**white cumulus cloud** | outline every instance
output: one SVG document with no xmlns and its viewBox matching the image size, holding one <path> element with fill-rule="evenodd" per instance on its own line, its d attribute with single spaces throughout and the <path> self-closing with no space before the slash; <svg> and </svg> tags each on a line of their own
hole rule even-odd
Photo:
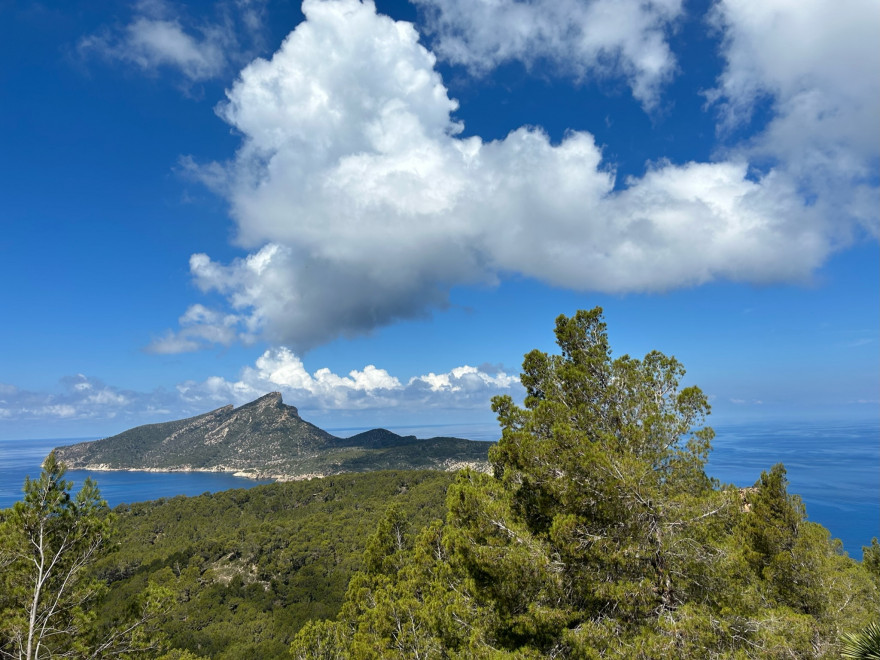
<svg viewBox="0 0 880 660">
<path fill-rule="evenodd" d="M 760 103 L 770 104 L 770 121 L 753 139 L 733 149 L 746 157 L 773 161 L 811 194 L 837 208 L 840 216 L 857 218 L 868 231 L 877 235 L 877 168 L 880 151 L 880 21 L 877 3 L 872 0 L 847 0 L 831 3 L 822 0 L 750 2 L 746 0 L 717 0 L 711 19 L 724 33 L 722 52 L 727 64 L 711 97 L 721 110 L 724 130 L 748 124 Z"/>
<path fill-rule="evenodd" d="M 39 425 L 49 428 L 64 421 L 65 434 L 72 429 L 106 429 L 114 434 L 141 424 L 191 417 L 230 404 L 243 405 L 271 391 L 280 391 L 287 403 L 296 406 L 305 419 L 320 421 L 347 419 L 375 425 L 389 425 L 404 418 L 435 422 L 445 420 L 450 414 L 459 422 L 462 415 L 484 417 L 489 413 L 491 396 L 507 393 L 519 399 L 524 395 L 517 375 L 510 375 L 497 366 L 487 365 L 458 367 L 445 372 L 400 378 L 373 364 L 339 374 L 324 366 L 310 372 L 299 356 L 285 346 L 265 350 L 233 379 L 216 376 L 181 383 L 170 389 L 159 388 L 148 392 L 121 389 L 82 374 L 64 378 L 55 392 L 25 390 L 9 385 L 0 385 L 0 436 L 13 427 L 27 429 Z"/>
<path fill-rule="evenodd" d="M 195 304 L 190 306 L 178 320 L 181 328 L 178 332 L 166 332 L 163 336 L 153 340 L 146 350 L 158 354 L 171 354 L 196 351 L 209 345 L 217 344 L 228 346 L 237 339 L 246 342 L 250 340 L 250 336 L 240 331 L 239 326 L 242 318 L 234 314 L 222 313 L 199 304 Z"/>
<path fill-rule="evenodd" d="M 232 381 L 219 377 L 212 377 L 200 382 L 188 381 L 177 386 L 181 397 L 189 403 L 202 402 L 206 405 L 247 402 L 270 391 L 281 391 L 285 399 L 302 410 L 321 411 L 352 411 L 400 408 L 415 412 L 435 408 L 458 409 L 488 409 L 490 397 L 500 393 L 521 393 L 519 378 L 494 368 L 464 365 L 445 373 L 420 375 L 402 381 L 385 370 L 372 365 L 339 376 L 326 367 L 310 373 L 305 367 L 300 357 L 285 346 L 266 350 L 253 365 L 243 368 L 238 380 Z"/>
<path fill-rule="evenodd" d="M 510 376 L 503 372 L 490 374 L 468 365 L 452 369 L 449 373 L 439 374 L 430 373 L 413 379 L 409 383 L 423 382 L 427 384 L 433 392 L 442 391 L 459 392 L 472 387 L 478 389 L 483 386 L 505 389 L 513 386 L 518 382 L 517 378 Z"/>
<path fill-rule="evenodd" d="M 621 187 L 590 132 L 572 131 L 557 145 L 538 127 L 521 127 L 496 141 L 460 137 L 462 126 L 451 116 L 456 108 L 435 68 L 435 56 L 421 45 L 414 26 L 377 14 L 374 5 L 353 0 L 305 0 L 303 21 L 270 60 L 258 59 L 244 69 L 217 112 L 242 136 L 242 145 L 232 162 L 187 166 L 227 198 L 238 229 L 237 241 L 252 253 L 225 265 L 198 253 L 189 262 L 194 281 L 203 291 L 221 293 L 230 309 L 211 312 L 224 322 L 199 318 L 158 340 L 167 352 L 190 349 L 216 341 L 265 339 L 300 352 L 342 336 L 359 335 L 401 319 L 423 316 L 444 307 L 453 286 L 494 282 L 513 272 L 570 289 L 610 292 L 660 291 L 723 279 L 756 283 L 806 280 L 834 249 L 846 244 L 858 223 L 876 225 L 876 184 L 859 179 L 878 144 L 870 142 L 855 149 L 838 120 L 829 120 L 830 136 L 820 130 L 824 124 L 803 124 L 800 146 L 787 150 L 773 135 L 790 120 L 800 88 L 873 106 L 853 85 L 831 82 L 839 70 L 818 57 L 774 71 L 758 54 L 740 55 L 739 34 L 752 34 L 748 22 L 720 3 L 714 19 L 725 31 L 724 53 L 728 63 L 714 96 L 726 117 L 742 113 L 765 88 L 777 99 L 777 114 L 762 137 L 711 162 L 651 163 L 644 176 L 629 178 Z M 801 156 L 828 153 L 827 141 L 856 164 L 826 177 L 806 173 Z M 678 5 L 647 4 L 664 16 L 676 16 Z M 810 14 L 813 4 L 785 8 L 792 17 Z M 774 151 L 775 160 L 756 168 L 761 149 Z"/>
</svg>

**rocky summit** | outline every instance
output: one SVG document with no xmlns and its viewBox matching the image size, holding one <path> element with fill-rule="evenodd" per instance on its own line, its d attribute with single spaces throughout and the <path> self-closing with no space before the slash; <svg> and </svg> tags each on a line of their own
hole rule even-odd
<svg viewBox="0 0 880 660">
<path fill-rule="evenodd" d="M 388 469 L 457 469 L 465 466 L 486 469 L 490 443 L 445 437 L 419 439 L 414 436 L 401 436 L 384 429 L 376 429 L 348 438 L 339 438 L 302 419 L 294 406 L 284 404 L 280 393 L 273 392 L 237 408 L 228 405 L 192 418 L 137 427 L 104 439 L 55 448 L 56 456 L 72 469 L 174 471 L 214 471 L 231 472 L 241 476 L 287 480 L 344 473 Z"/>
</svg>

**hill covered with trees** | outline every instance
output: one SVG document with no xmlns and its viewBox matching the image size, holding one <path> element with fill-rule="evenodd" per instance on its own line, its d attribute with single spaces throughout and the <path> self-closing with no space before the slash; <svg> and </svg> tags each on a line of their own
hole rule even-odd
<svg viewBox="0 0 880 660">
<path fill-rule="evenodd" d="M 214 658 L 268 660 L 286 656 L 290 641 L 306 621 L 336 616 L 351 576 L 361 568 L 366 542 L 391 505 L 416 526 L 423 526 L 442 514 L 444 495 L 454 475 L 440 471 L 382 471 L 266 485 L 187 498 L 183 496 L 117 507 L 112 513 L 102 506 L 92 483 L 79 498 L 64 499 L 70 485 L 50 459 L 42 479 L 29 482 L 29 499 L 0 515 L 0 657 L 119 657 L 157 657 L 170 651 Z M 48 630 L 66 632 L 49 634 L 42 641 L 43 653 L 26 654 L 30 612 L 35 612 L 34 640 L 39 640 L 43 621 Z M 57 551 L 46 554 L 36 551 L 41 538 Z M 34 601 L 34 577 L 45 581 L 45 587 Z M 55 572 L 35 568 L 48 565 L 56 554 L 59 559 Z M 63 593 L 61 608 L 52 608 L 58 594 Z"/>
<path fill-rule="evenodd" d="M 445 492 L 453 477 L 450 473 L 435 471 L 390 471 L 275 484 L 200 496 L 135 504 L 115 509 L 119 530 L 114 551 L 95 565 L 96 574 L 111 586 L 99 612 L 104 621 L 112 621 L 112 613 L 131 608 L 149 584 L 169 590 L 173 595 L 161 626 L 163 645 L 214 658 L 268 660 L 285 656 L 293 636 L 308 620 L 332 617 L 339 611 L 350 577 L 361 568 L 366 542 L 389 506 L 394 506 L 416 527 L 424 526 L 442 513 Z"/>
<path fill-rule="evenodd" d="M 200 658 L 683 658 L 811 658 L 868 657 L 877 652 L 877 622 L 880 609 L 880 545 L 875 538 L 859 563 L 822 526 L 808 521 L 801 499 L 787 492 L 785 467 L 776 464 L 760 474 L 752 488 L 740 489 L 709 479 L 704 470 L 714 433 L 705 423 L 710 404 L 697 387 L 680 387 L 684 369 L 675 359 L 654 351 L 642 358 L 612 357 L 600 309 L 556 319 L 557 354 L 530 352 L 523 362 L 524 404 L 500 396 L 493 400 L 503 437 L 490 451 L 491 472 L 379 472 L 347 475 L 126 506 L 110 514 L 100 503 L 93 483 L 72 500 L 57 477 L 27 484 L 25 501 L 0 514 L 0 655 L 37 658 L 20 653 L 31 612 L 44 613 L 62 584 L 55 577 L 34 597 L 37 536 L 51 548 L 82 531 L 59 565 L 78 567 L 75 596 L 59 618 L 66 633 L 46 638 L 46 646 L 78 657 L 138 657 L 189 660 Z M 381 445 L 388 439 L 381 431 L 355 441 L 361 445 Z M 114 551 L 99 542 L 115 527 Z M 59 472 L 53 454 L 45 470 Z"/>
</svg>

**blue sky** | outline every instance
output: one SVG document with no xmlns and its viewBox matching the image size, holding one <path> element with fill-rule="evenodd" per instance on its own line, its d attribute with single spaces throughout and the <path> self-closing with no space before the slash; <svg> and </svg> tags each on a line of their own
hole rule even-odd
<svg viewBox="0 0 880 660">
<path fill-rule="evenodd" d="M 0 3 L 0 119 L 6 129 L 0 142 L 0 438 L 97 436 L 247 401 L 275 389 L 306 418 L 328 428 L 492 421 L 488 398 L 501 392 L 518 396 L 517 372 L 525 351 L 553 349 L 552 323 L 558 314 L 603 305 L 615 354 L 641 355 L 654 348 L 676 356 L 713 401 L 715 422 L 878 418 L 880 115 L 880 17 L 874 0 L 784 2 L 636 0 L 425 0 L 363 4 L 353 0 L 289 3 L 249 0 L 208 3 L 108 2 Z"/>
</svg>

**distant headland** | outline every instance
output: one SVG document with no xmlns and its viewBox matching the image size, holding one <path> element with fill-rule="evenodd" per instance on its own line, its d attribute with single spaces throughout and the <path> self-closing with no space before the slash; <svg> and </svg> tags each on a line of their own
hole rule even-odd
<svg viewBox="0 0 880 660">
<path fill-rule="evenodd" d="M 195 417 L 137 427 L 108 438 L 55 448 L 56 456 L 72 469 L 149 471 L 162 472 L 185 471 L 229 472 L 235 475 L 261 479 L 293 480 L 352 472 L 394 469 L 428 469 L 453 470 L 468 466 L 482 470 L 488 469 L 488 450 L 492 443 L 447 437 L 419 439 L 414 436 L 401 436 L 384 429 L 375 429 L 347 438 L 337 437 L 302 419 L 296 407 L 284 404 L 280 393 L 272 392 L 238 408 L 228 405 Z"/>
</svg>

